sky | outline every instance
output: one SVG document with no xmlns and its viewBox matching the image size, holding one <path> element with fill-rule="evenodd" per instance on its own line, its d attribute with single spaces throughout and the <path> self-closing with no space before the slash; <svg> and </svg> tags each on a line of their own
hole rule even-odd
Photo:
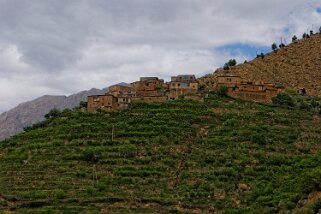
<svg viewBox="0 0 321 214">
<path fill-rule="evenodd" d="M 272 42 L 280 43 L 281 37 L 289 43 L 293 35 L 301 37 L 303 33 L 311 30 L 318 31 L 321 24 L 321 0 L 160 0 L 22 0 L 0 0 L 0 113 L 10 109 L 23 102 L 31 100 L 43 95 L 68 95 L 93 88 L 102 88 L 121 82 L 134 82 L 141 76 L 158 76 L 168 81 L 171 75 L 184 74 L 194 74 L 198 77 L 211 73 L 233 57 L 239 62 L 252 59 L 258 53 L 269 52 Z"/>
</svg>

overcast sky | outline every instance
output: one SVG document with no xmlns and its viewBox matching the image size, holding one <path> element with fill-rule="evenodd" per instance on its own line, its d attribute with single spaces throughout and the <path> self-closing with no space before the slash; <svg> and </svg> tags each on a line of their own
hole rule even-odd
<svg viewBox="0 0 321 214">
<path fill-rule="evenodd" d="M 231 58 L 236 58 L 238 62 L 253 58 L 256 52 L 267 52 L 274 41 L 278 43 L 283 36 L 288 42 L 295 33 L 300 37 L 306 31 L 311 29 L 318 30 L 321 25 L 321 0 L 316 0 L 0 0 L 0 113 L 13 107 L 22 102 L 34 99 L 44 94 L 67 95 L 92 88 L 103 88 L 119 82 L 133 82 L 141 76 L 159 76 L 168 80 L 171 75 L 192 73 L 200 76 L 212 72 Z"/>
</svg>

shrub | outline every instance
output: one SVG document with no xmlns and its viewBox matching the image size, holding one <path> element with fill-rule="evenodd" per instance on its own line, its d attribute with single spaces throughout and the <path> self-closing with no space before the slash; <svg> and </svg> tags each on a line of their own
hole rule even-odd
<svg viewBox="0 0 321 214">
<path fill-rule="evenodd" d="M 264 54 L 262 53 L 261 52 L 260 56 L 263 60 L 264 58 Z"/>
<path fill-rule="evenodd" d="M 62 190 L 55 190 L 53 193 L 54 198 L 58 199 L 62 199 L 66 197 L 66 195 L 64 191 Z"/>
<path fill-rule="evenodd" d="M 98 162 L 101 156 L 101 152 L 97 151 L 93 149 L 88 149 L 90 150 L 86 150 L 82 152 L 82 157 L 81 155 L 82 160 L 84 160 L 90 162 Z"/>
<path fill-rule="evenodd" d="M 54 118 L 59 116 L 61 112 L 57 108 L 53 108 L 53 109 L 49 111 L 50 112 L 46 114 L 45 117 L 47 119 L 49 119 Z"/>
<path fill-rule="evenodd" d="M 234 59 L 230 59 L 228 62 L 228 65 L 231 66 L 235 66 L 237 63 L 238 62 Z"/>
<path fill-rule="evenodd" d="M 297 90 L 291 87 L 287 87 L 289 88 L 286 88 L 286 93 L 291 95 L 295 95 L 297 92 L 295 91 Z"/>
<path fill-rule="evenodd" d="M 283 93 L 281 93 L 276 96 L 272 98 L 272 101 L 274 105 L 276 105 L 288 107 L 294 107 L 295 105 L 294 100 L 290 95 Z"/>
<path fill-rule="evenodd" d="M 316 168 L 306 173 L 304 177 L 302 178 L 301 183 L 301 187 L 304 192 L 309 193 L 313 192 L 314 191 L 320 191 L 321 189 L 321 170 L 320 168 Z"/>
<path fill-rule="evenodd" d="M 292 38 L 292 42 L 293 42 L 297 41 L 297 36 L 295 34 Z"/>
<path fill-rule="evenodd" d="M 224 70 L 229 70 L 229 66 L 226 62 L 223 67 Z"/>
<path fill-rule="evenodd" d="M 235 59 L 231 59 L 226 63 L 224 64 L 223 69 L 225 70 L 229 70 L 230 67 L 237 65 L 237 61 Z"/>
<path fill-rule="evenodd" d="M 85 107 L 83 108 L 87 108 L 88 103 L 86 101 L 82 101 L 79 103 L 79 107 L 81 108 Z"/>
<path fill-rule="evenodd" d="M 264 145 L 267 143 L 266 137 L 262 134 L 256 132 L 251 135 L 251 140 L 252 142 L 257 144 Z"/>
<path fill-rule="evenodd" d="M 313 209 L 314 213 L 319 213 L 319 211 L 321 208 L 321 199 L 318 199 L 314 205 L 313 204 Z"/>
<path fill-rule="evenodd" d="M 277 47 L 276 42 L 275 44 L 274 42 L 271 46 L 272 49 L 275 53 L 277 49 Z"/>
<path fill-rule="evenodd" d="M 227 86 L 222 86 L 218 89 L 217 94 L 224 97 L 225 96 L 227 96 L 228 89 Z"/>
</svg>

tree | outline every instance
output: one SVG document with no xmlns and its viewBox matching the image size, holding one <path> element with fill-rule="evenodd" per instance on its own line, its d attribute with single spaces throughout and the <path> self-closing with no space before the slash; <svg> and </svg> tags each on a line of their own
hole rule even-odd
<svg viewBox="0 0 321 214">
<path fill-rule="evenodd" d="M 230 59 L 227 63 L 224 64 L 223 69 L 225 70 L 229 70 L 229 68 L 236 65 L 237 63 L 238 62 L 234 59 Z"/>
<path fill-rule="evenodd" d="M 88 103 L 85 101 L 80 101 L 79 106 L 81 108 L 87 108 Z"/>
<path fill-rule="evenodd" d="M 260 57 L 263 59 L 264 59 L 264 55 L 261 51 Z"/>
<path fill-rule="evenodd" d="M 261 58 L 264 59 L 264 55 L 261 51 L 261 54 L 257 54 L 257 58 Z"/>
<path fill-rule="evenodd" d="M 320 34 L 321 32 L 321 27 L 320 25 L 319 32 Z"/>
<path fill-rule="evenodd" d="M 234 59 L 230 59 L 228 62 L 228 65 L 231 66 L 235 66 L 237 63 L 238 62 Z"/>
<path fill-rule="evenodd" d="M 294 107 L 295 105 L 294 99 L 289 95 L 285 93 L 281 93 L 276 96 L 272 98 L 272 101 L 274 105 L 277 105 L 287 107 Z"/>
<path fill-rule="evenodd" d="M 297 41 L 297 36 L 295 34 L 292 38 L 292 42 L 293 42 Z"/>
<path fill-rule="evenodd" d="M 305 32 L 302 36 L 303 39 L 307 38 L 307 36 L 308 36 Z"/>
<path fill-rule="evenodd" d="M 274 52 L 276 52 L 277 48 L 277 47 L 276 43 L 273 43 L 271 47 Z"/>
<path fill-rule="evenodd" d="M 228 63 L 225 63 L 223 67 L 224 70 L 229 70 L 229 66 Z"/>
<path fill-rule="evenodd" d="M 314 35 L 313 34 L 313 30 L 310 30 L 310 36 Z"/>
<path fill-rule="evenodd" d="M 48 113 L 44 116 L 46 119 L 55 118 L 53 117 L 58 117 L 60 114 L 61 113 L 60 110 L 56 109 L 58 108 L 54 108 L 50 110 L 49 113 Z"/>
<path fill-rule="evenodd" d="M 227 96 L 228 90 L 227 86 L 223 86 L 219 87 L 219 89 L 217 90 L 217 94 L 223 97 Z"/>
<path fill-rule="evenodd" d="M 279 46 L 279 48 L 281 48 L 285 47 L 285 44 L 283 43 L 282 42 Z"/>
</svg>

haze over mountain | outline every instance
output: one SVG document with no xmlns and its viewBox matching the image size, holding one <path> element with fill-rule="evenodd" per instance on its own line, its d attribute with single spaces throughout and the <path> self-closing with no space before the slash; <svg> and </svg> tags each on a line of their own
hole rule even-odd
<svg viewBox="0 0 321 214">
<path fill-rule="evenodd" d="M 20 104 L 16 107 L 0 115 L 0 140 L 2 140 L 18 133 L 22 132 L 24 128 L 29 126 L 44 119 L 44 115 L 48 113 L 51 109 L 56 108 L 61 110 L 67 108 L 71 108 L 75 107 L 79 105 L 80 101 L 87 101 L 87 96 L 97 94 L 103 94 L 106 92 L 106 88 L 101 90 L 93 88 L 93 89 L 87 91 L 83 91 L 69 96 L 57 96 L 45 95 L 34 100 Z"/>
</svg>

